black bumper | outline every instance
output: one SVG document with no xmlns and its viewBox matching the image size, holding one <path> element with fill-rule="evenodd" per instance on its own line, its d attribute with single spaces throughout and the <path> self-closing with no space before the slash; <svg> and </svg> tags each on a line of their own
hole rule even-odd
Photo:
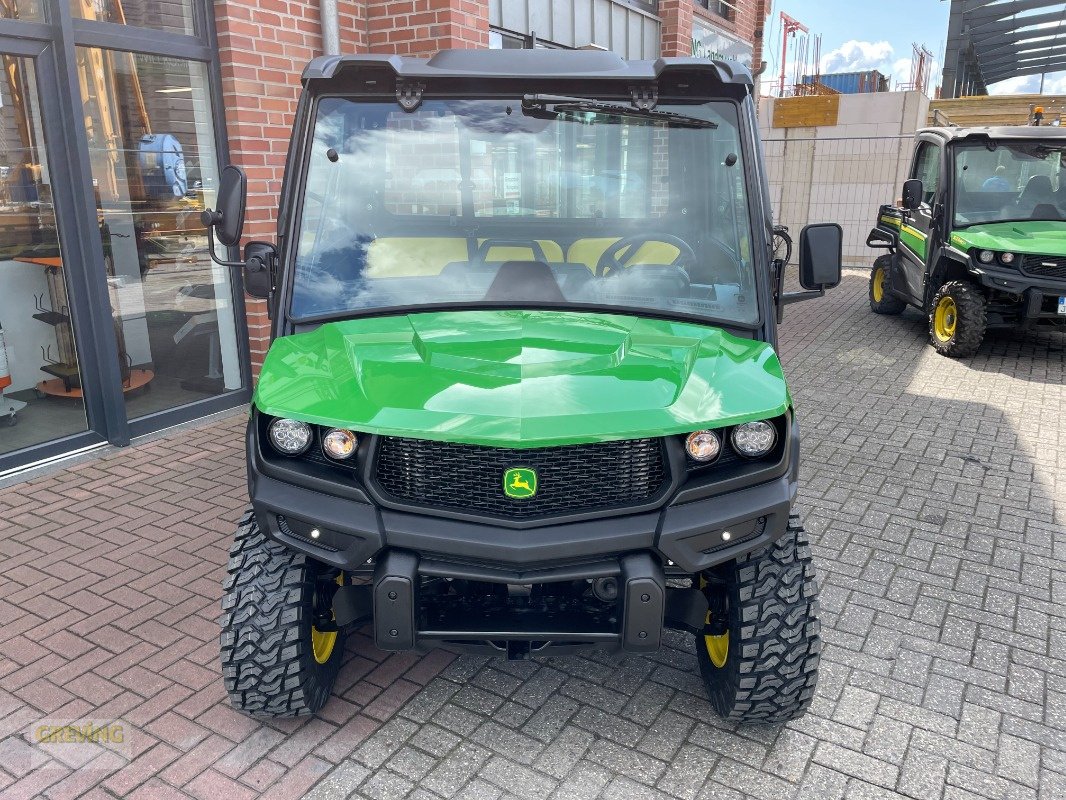
<svg viewBox="0 0 1066 800">
<path fill-rule="evenodd" d="M 637 653 L 657 650 L 664 628 L 702 632 L 708 604 L 699 588 L 667 586 L 667 572 L 697 573 L 765 545 L 785 533 L 797 489 L 799 438 L 793 423 L 780 462 L 766 469 L 754 486 L 742 480 L 684 483 L 667 505 L 655 511 L 521 529 L 379 508 L 355 483 L 340 488 L 313 476 L 288 474 L 262 457 L 252 424 L 249 428 L 249 490 L 259 526 L 274 540 L 362 579 L 355 585 L 345 585 L 333 599 L 339 625 L 372 619 L 376 644 L 384 650 L 424 650 L 438 645 L 523 658 L 544 649 L 577 650 L 593 647 Z M 422 589 L 443 578 L 460 583 L 493 584 L 503 592 L 523 592 L 534 586 L 549 594 L 577 584 L 604 580 L 616 587 L 616 601 L 589 615 L 511 607 L 503 613 L 450 613 L 450 603 L 436 603 L 437 614 L 429 611 L 435 600 Z"/>
<path fill-rule="evenodd" d="M 752 486 L 718 485 L 681 489 L 670 504 L 651 512 L 519 529 L 378 508 L 356 487 L 345 498 L 319 489 L 317 484 L 299 485 L 275 475 L 263 460 L 253 433 L 249 431 L 249 492 L 259 525 L 272 539 L 337 568 L 355 572 L 383 551 L 395 548 L 458 562 L 495 564 L 505 568 L 534 568 L 620 556 L 637 552 L 650 552 L 688 573 L 696 573 L 763 546 L 784 534 L 797 490 L 799 439 L 797 428 L 793 425 L 788 448 L 774 478 Z"/>
<path fill-rule="evenodd" d="M 1057 314 L 1057 302 L 1059 297 L 1066 296 L 1066 280 L 1045 278 L 1027 275 L 1015 270 L 984 267 L 978 268 L 971 266 L 970 271 L 980 282 L 986 288 L 1022 297 L 1024 301 L 1020 309 L 1021 322 L 1065 321 L 1066 317 Z"/>
</svg>

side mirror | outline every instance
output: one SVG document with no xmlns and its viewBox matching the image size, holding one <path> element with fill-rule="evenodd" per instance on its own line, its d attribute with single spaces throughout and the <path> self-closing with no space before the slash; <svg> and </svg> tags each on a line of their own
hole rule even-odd
<svg viewBox="0 0 1066 800">
<path fill-rule="evenodd" d="M 274 277 L 274 265 L 276 257 L 276 250 L 273 245 L 263 242 L 249 242 L 244 249 L 244 288 L 246 293 L 255 298 L 268 299 L 273 291 Z"/>
<path fill-rule="evenodd" d="M 223 246 L 230 247 L 238 244 L 242 236 L 246 203 L 247 179 L 243 169 L 230 165 L 223 169 L 220 179 L 216 210 L 207 209 L 201 213 L 201 221 L 216 237 Z"/>
<path fill-rule="evenodd" d="M 903 207 L 908 210 L 913 211 L 919 209 L 922 203 L 924 192 L 923 184 L 921 180 L 915 179 L 910 179 L 905 182 L 903 188 L 902 199 Z"/>
<path fill-rule="evenodd" d="M 801 232 L 799 244 L 799 277 L 801 286 L 806 290 L 820 292 L 839 285 L 842 275 L 842 248 L 843 232 L 840 225 L 831 223 L 807 225 Z"/>
</svg>

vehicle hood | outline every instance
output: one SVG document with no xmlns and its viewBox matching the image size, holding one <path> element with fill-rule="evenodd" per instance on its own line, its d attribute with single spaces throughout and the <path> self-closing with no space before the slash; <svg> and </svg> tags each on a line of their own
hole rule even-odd
<svg viewBox="0 0 1066 800">
<path fill-rule="evenodd" d="M 372 433 L 494 446 L 533 447 L 659 436 L 783 415 L 791 403 L 778 358 L 770 345 L 734 336 L 716 327 L 616 315 L 567 312 L 497 310 L 432 313 L 370 318 L 324 324 L 312 331 L 275 340 L 264 363 L 253 403 L 262 413 Z"/>
<path fill-rule="evenodd" d="M 964 250 L 974 248 L 1037 255 L 1066 255 L 1066 222 L 1058 221 L 1024 221 L 976 225 L 954 232 L 951 237 L 951 242 L 954 246 Z"/>
</svg>

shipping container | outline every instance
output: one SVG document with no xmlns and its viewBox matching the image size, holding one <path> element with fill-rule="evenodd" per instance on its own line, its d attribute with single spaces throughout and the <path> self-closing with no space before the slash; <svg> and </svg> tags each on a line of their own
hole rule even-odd
<svg viewBox="0 0 1066 800">
<path fill-rule="evenodd" d="M 889 78 L 876 70 L 869 70 L 865 71 L 819 75 L 818 82 L 843 94 L 854 94 L 890 91 Z M 804 75 L 802 80 L 803 84 L 812 85 L 815 81 L 815 75 Z"/>
</svg>

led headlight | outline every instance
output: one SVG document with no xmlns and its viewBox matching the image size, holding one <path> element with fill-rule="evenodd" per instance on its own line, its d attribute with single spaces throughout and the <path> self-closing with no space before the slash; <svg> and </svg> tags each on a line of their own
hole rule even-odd
<svg viewBox="0 0 1066 800">
<path fill-rule="evenodd" d="M 988 264 L 992 263 L 995 259 L 995 253 L 991 251 L 987 250 L 982 250 L 978 255 L 978 259 L 981 263 Z"/>
<path fill-rule="evenodd" d="M 350 458 L 355 452 L 357 444 L 357 437 L 351 430 L 334 428 L 328 431 L 324 436 L 322 442 L 322 449 L 328 457 L 338 460 L 344 460 Z"/>
<path fill-rule="evenodd" d="M 777 435 L 774 425 L 766 421 L 757 421 L 743 424 L 734 428 L 731 437 L 732 443 L 737 452 L 746 457 L 757 458 L 767 455 L 773 448 L 776 443 Z"/>
<path fill-rule="evenodd" d="M 308 424 L 301 421 L 282 418 L 277 418 L 271 422 L 268 428 L 268 436 L 273 447 L 279 452 L 288 456 L 296 456 L 305 452 L 310 445 L 313 437 L 312 429 Z"/>
<path fill-rule="evenodd" d="M 1015 262 L 1016 258 L 1015 254 L 1011 253 L 1002 253 L 999 257 L 1000 262 L 1005 265 L 1011 265 Z"/>
<path fill-rule="evenodd" d="M 717 433 L 707 430 L 691 433 L 686 440 L 686 451 L 693 460 L 706 463 L 715 460 L 721 452 L 721 442 Z"/>
</svg>

